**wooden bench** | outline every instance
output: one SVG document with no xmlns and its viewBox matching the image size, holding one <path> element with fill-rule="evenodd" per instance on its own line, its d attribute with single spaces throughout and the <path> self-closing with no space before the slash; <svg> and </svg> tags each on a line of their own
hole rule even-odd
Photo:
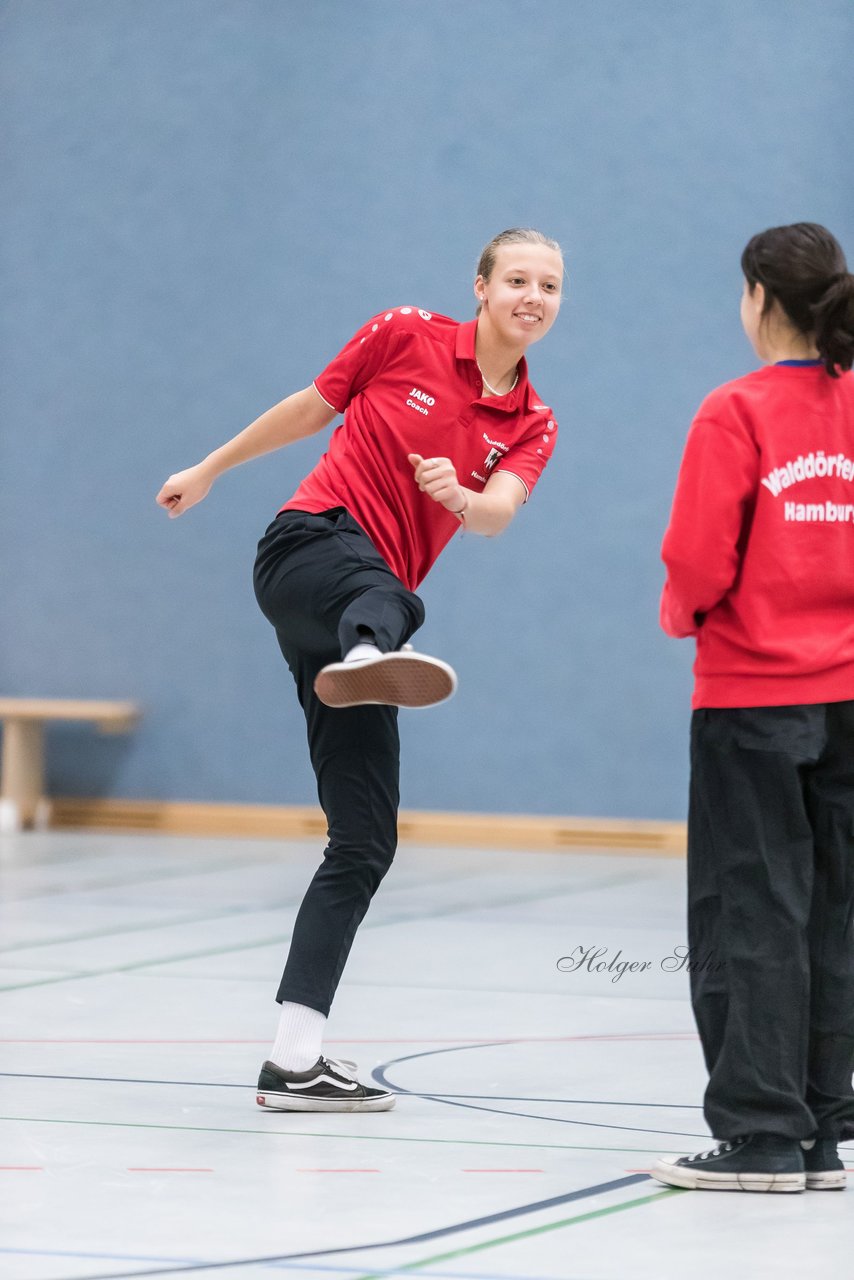
<svg viewBox="0 0 854 1280">
<path fill-rule="evenodd" d="M 51 721 L 93 722 L 102 733 L 124 733 L 134 727 L 139 715 L 138 708 L 131 702 L 0 697 L 0 722 L 3 726 L 2 763 L 0 770 L 0 831 L 16 831 L 28 826 L 47 827 L 50 819 L 50 803 L 44 791 L 44 726 Z"/>
</svg>

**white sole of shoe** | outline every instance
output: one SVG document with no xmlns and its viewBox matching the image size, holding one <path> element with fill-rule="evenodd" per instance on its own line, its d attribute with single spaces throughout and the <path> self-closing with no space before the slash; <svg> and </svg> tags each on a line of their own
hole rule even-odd
<svg viewBox="0 0 854 1280">
<path fill-rule="evenodd" d="M 847 1185 L 847 1173 L 845 1169 L 816 1172 L 806 1172 L 806 1190 L 845 1190 Z"/>
<path fill-rule="evenodd" d="M 359 1099 L 308 1098 L 268 1091 L 256 1093 L 256 1104 L 267 1109 L 281 1111 L 318 1112 L 370 1112 L 387 1111 L 394 1108 L 396 1099 L 394 1094 L 377 1098 Z"/>
<path fill-rule="evenodd" d="M 359 705 L 390 705 L 413 709 L 435 705 L 450 698 L 456 690 L 457 678 L 452 668 L 441 660 L 411 652 L 397 651 L 351 662 L 334 663 L 323 668 L 315 679 L 314 690 L 320 701 L 333 708 L 344 708 Z"/>
<path fill-rule="evenodd" d="M 667 1185 L 692 1190 L 721 1191 L 741 1191 L 765 1193 L 797 1193 L 805 1190 L 806 1182 L 805 1173 L 717 1173 L 696 1170 L 659 1160 L 650 1172 L 655 1179 Z"/>
</svg>

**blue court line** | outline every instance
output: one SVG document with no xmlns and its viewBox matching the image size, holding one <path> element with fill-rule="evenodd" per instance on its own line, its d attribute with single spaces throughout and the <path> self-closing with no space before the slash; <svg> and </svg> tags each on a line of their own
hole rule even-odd
<svg viewBox="0 0 854 1280">
<path fill-rule="evenodd" d="M 668 1136 L 688 1137 L 692 1139 L 706 1139 L 709 1134 L 699 1134 L 682 1131 L 675 1131 L 584 1121 L 565 1117 L 547 1116 L 454 1100 L 453 1095 L 427 1094 L 419 1092 L 415 1096 L 431 1099 L 441 1104 L 495 1114 L 578 1126 Z M 387 1075 L 388 1069 L 406 1062 L 445 1054 L 507 1045 L 506 1040 L 487 1044 L 456 1045 L 417 1053 L 391 1060 L 372 1071 L 372 1078 L 383 1087 L 391 1089 L 400 1096 L 409 1095 L 410 1091 L 392 1082 Z M 524 1099 L 529 1102 L 534 1100 Z"/>
<path fill-rule="evenodd" d="M 140 1262 L 187 1263 L 188 1259 L 150 1257 L 145 1255 L 130 1255 L 57 1250 L 15 1249 L 0 1246 L 0 1255 L 94 1260 Z M 363 1266 L 345 1266 L 329 1264 L 294 1263 L 282 1261 L 269 1264 L 276 1270 L 288 1271 L 295 1270 L 314 1272 L 321 1276 L 331 1274 L 349 1276 L 363 1274 Z M 494 1280 L 488 1273 L 479 1273 L 419 1270 L 419 1275 L 430 1280 Z M 501 1280 L 547 1280 L 542 1276 L 525 1276 L 515 1273 L 502 1273 Z M 586 1280 L 580 1276 L 567 1277 L 562 1280 Z M 197 1260 L 198 1265 L 205 1266 L 201 1260 Z"/>
<path fill-rule="evenodd" d="M 275 1269 L 285 1271 L 298 1269 L 322 1274 L 364 1275 L 362 1268 L 300 1263 L 278 1263 L 272 1264 Z M 496 1280 L 493 1273 L 476 1273 L 423 1270 L 419 1268 L 417 1276 L 432 1278 L 432 1280 Z M 543 1276 L 524 1276 L 513 1273 L 502 1273 L 500 1280 L 548 1280 Z M 561 1280 L 585 1280 L 584 1277 L 563 1276 Z M 403 1273 L 404 1268 L 396 1271 L 382 1273 L 391 1276 Z"/>
<path fill-rule="evenodd" d="M 57 896 L 80 896 L 112 889 L 133 889 L 143 886 L 153 886 L 163 881 L 167 882 L 182 878 L 195 879 L 229 870 L 242 871 L 249 867 L 275 865 L 279 859 L 274 851 L 269 857 L 259 856 L 243 861 L 225 860 L 206 866 L 204 870 L 193 870 L 189 862 L 173 870 L 162 867 L 152 874 L 141 876 L 135 879 L 121 878 L 102 878 L 79 884 L 70 889 L 66 883 L 49 884 L 32 891 L 16 892 L 10 900 L 15 903 L 36 901 Z M 110 857 L 113 851 L 107 848 L 104 853 L 95 855 L 98 860 Z"/>
<path fill-rule="evenodd" d="M 143 1129 L 168 1132 L 241 1134 L 253 1138 L 280 1138 L 309 1137 L 324 1140 L 337 1140 L 342 1138 L 355 1142 L 442 1145 L 453 1147 L 485 1147 L 517 1150 L 607 1152 L 623 1155 L 628 1152 L 646 1155 L 660 1149 L 660 1145 L 637 1148 L 614 1146 L 535 1142 L 510 1142 L 488 1139 L 401 1136 L 397 1134 L 322 1132 L 272 1127 L 272 1118 L 252 1127 L 235 1127 L 168 1124 L 67 1118 L 0 1115 L 0 1123 L 59 1125 L 119 1129 Z M 297 1117 L 306 1113 L 271 1113 L 271 1117 L 275 1115 Z"/>
<path fill-rule="evenodd" d="M 600 876 L 592 882 L 571 887 L 556 880 L 553 886 L 519 896 L 508 895 L 492 900 L 474 902 L 470 899 L 446 904 L 431 911 L 413 907 L 393 915 L 368 915 L 359 929 L 375 930 L 418 921 L 441 919 L 466 913 L 473 915 L 510 908 L 514 910 L 513 925 L 539 925 L 540 921 L 518 916 L 516 910 L 519 906 L 540 902 L 552 902 L 565 898 L 572 898 L 584 893 L 617 887 L 644 879 L 641 873 L 614 873 L 609 876 Z M 482 876 L 478 871 L 463 877 L 450 876 L 439 883 L 465 887 L 468 882 L 482 882 Z M 433 886 L 435 881 L 426 880 L 413 887 L 418 888 L 424 883 Z M 388 900 L 384 894 L 384 904 Z"/>
<path fill-rule="evenodd" d="M 394 1091 L 401 1095 L 416 1097 L 474 1101 L 518 1102 L 546 1104 L 637 1107 L 641 1108 L 702 1110 L 701 1104 L 658 1103 L 614 1100 L 534 1097 L 530 1096 L 461 1094 L 426 1092 L 395 1087 Z M 255 1089 L 252 1084 L 211 1081 L 179 1081 L 144 1078 L 129 1078 L 95 1077 L 82 1075 L 0 1071 L 0 1077 L 63 1080 L 101 1083 L 106 1082 L 185 1086 L 201 1088 Z"/>
<path fill-rule="evenodd" d="M 496 1280 L 494 1273 L 477 1273 L 423 1270 L 418 1268 L 418 1277 L 427 1277 L 433 1280 Z M 299 1263 L 299 1270 L 329 1274 L 364 1275 L 364 1270 L 355 1267 L 323 1266 Z M 502 1273 L 499 1280 L 549 1280 L 541 1274 L 537 1276 L 524 1276 L 514 1273 Z M 286 1263 L 272 1264 L 276 1268 L 284 1271 L 298 1269 L 294 1264 Z M 395 1271 L 382 1272 L 388 1276 L 403 1275 L 406 1268 Z M 585 1280 L 585 1277 L 564 1275 L 561 1280 Z"/>
<path fill-rule="evenodd" d="M 543 1115 L 456 1101 L 457 1095 L 442 1095 L 430 1093 L 416 1093 L 390 1085 L 382 1073 L 384 1068 L 378 1068 L 372 1076 L 384 1086 L 391 1087 L 399 1096 L 412 1096 L 467 1109 L 520 1118 L 529 1118 L 584 1127 L 590 1127 L 670 1137 L 676 1136 L 702 1140 L 710 1135 L 694 1133 L 580 1120 L 569 1118 Z M 156 1081 L 127 1078 L 96 1077 L 0 1072 L 0 1077 L 107 1083 L 154 1084 L 188 1087 L 217 1087 L 235 1089 L 254 1090 L 255 1086 L 251 1085 L 218 1084 L 211 1081 L 202 1086 L 198 1082 L 178 1081 Z M 524 1098 L 518 1100 L 530 1103 L 536 1103 L 547 1100 Z"/>
<path fill-rule="evenodd" d="M 302 898 L 295 896 L 289 899 L 284 899 L 262 906 L 234 906 L 218 912 L 132 924 L 98 931 L 0 945 L 0 955 L 11 952 L 17 953 L 48 947 L 70 946 L 81 942 L 98 941 L 133 933 L 152 932 L 208 923 L 214 924 L 275 911 L 282 911 L 299 906 Z"/>
<path fill-rule="evenodd" d="M 90 1260 L 100 1260 L 138 1262 L 176 1263 L 181 1264 L 192 1260 L 181 1258 L 99 1252 L 43 1249 L 14 1248 L 0 1246 L 0 1255 L 67 1258 L 76 1258 Z M 200 1258 L 195 1262 L 203 1262 Z"/>
<path fill-rule="evenodd" d="M 289 910 L 298 908 L 305 893 L 301 889 L 292 896 L 274 900 L 264 899 L 263 905 L 235 905 L 222 911 L 171 919 L 166 921 L 160 920 L 77 934 L 0 944 L 0 954 L 56 946 L 67 946 L 77 943 L 121 936 L 128 933 L 136 933 L 182 927 L 189 924 L 219 923 L 220 921 Z M 258 864 L 229 862 L 217 869 L 241 869 Z M 426 878 L 408 886 L 408 891 L 428 885 L 434 886 L 437 881 Z M 399 922 L 396 920 L 381 920 L 373 927 L 379 927 Z M 458 883 L 458 879 L 451 875 L 438 883 Z M 554 894 L 538 894 L 533 900 L 552 898 Z M 275 861 L 275 855 L 264 859 L 260 865 Z M 392 886 L 391 894 L 402 892 L 400 886 Z M 413 917 L 401 916 L 401 922 L 406 922 Z M 370 921 L 366 921 L 363 928 L 371 927 Z M 511 905 L 507 900 L 499 905 Z M 416 918 L 434 918 L 422 915 Z M 385 899 L 391 895 L 387 889 Z M 463 908 L 452 907 L 452 911 Z"/>
<path fill-rule="evenodd" d="M 49 985 L 124 974 L 197 959 L 228 955 L 269 946 L 280 946 L 290 940 L 290 932 L 262 939 L 233 944 L 225 947 L 215 947 L 163 957 L 158 957 L 126 964 L 99 968 L 94 970 L 55 971 L 50 977 L 2 985 L 0 992 L 15 991 Z M 14 973 L 15 969 L 7 968 L 4 973 Z"/>
<path fill-rule="evenodd" d="M 676 1136 L 708 1141 L 710 1134 L 665 1130 L 652 1128 L 586 1121 L 548 1115 L 544 1115 L 457 1101 L 441 1095 L 419 1094 L 419 1097 L 426 1098 L 444 1105 L 459 1107 L 464 1109 L 510 1117 L 532 1119 L 562 1124 L 655 1135 L 664 1137 Z M 395 1088 L 395 1092 L 402 1096 L 407 1096 L 408 1091 Z M 375 1072 L 374 1079 L 381 1079 Z"/>
<path fill-rule="evenodd" d="M 419 1244 L 550 1209 L 651 1180 L 647 1174 L 627 1176 L 554 1197 L 411 1236 L 361 1245 L 213 1262 L 185 1264 L 163 1268 L 97 1274 L 75 1277 L 75 1280 L 134 1280 L 138 1277 L 159 1276 L 241 1267 L 267 1265 L 320 1258 L 350 1253 L 370 1252 L 381 1249 Z"/>
</svg>

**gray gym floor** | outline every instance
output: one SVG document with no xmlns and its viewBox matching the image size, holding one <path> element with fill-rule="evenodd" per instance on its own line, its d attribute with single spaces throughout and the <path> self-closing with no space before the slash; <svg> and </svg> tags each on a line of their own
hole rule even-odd
<svg viewBox="0 0 854 1280">
<path fill-rule="evenodd" d="M 265 1113 L 254 1104 L 254 1084 L 276 1023 L 275 991 L 293 916 L 320 852 L 311 844 L 56 832 L 0 838 L 0 1088 L 0 1276 L 6 1280 L 194 1274 L 243 1280 L 276 1275 L 296 1280 L 412 1276 L 456 1280 L 708 1280 L 849 1274 L 854 1263 L 853 1191 L 786 1196 L 668 1191 L 645 1173 L 658 1153 L 699 1151 L 710 1142 L 700 1109 L 704 1072 L 677 950 L 685 941 L 682 860 L 612 854 L 500 852 L 403 847 L 360 932 L 329 1025 L 328 1051 L 392 1086 L 400 1095 L 392 1113 L 351 1115 Z"/>
</svg>

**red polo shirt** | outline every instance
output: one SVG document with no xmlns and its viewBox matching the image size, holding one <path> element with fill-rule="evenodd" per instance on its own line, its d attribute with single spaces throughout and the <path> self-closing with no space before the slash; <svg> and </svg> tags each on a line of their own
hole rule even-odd
<svg viewBox="0 0 854 1280">
<path fill-rule="evenodd" d="M 854 699 L 854 373 L 830 377 L 819 362 L 768 366 L 718 388 L 703 402 L 689 433 L 663 549 L 667 572 L 660 617 L 668 635 L 697 637 L 694 707 L 749 707 L 829 702 Z"/>
<path fill-rule="evenodd" d="M 517 386 L 504 396 L 483 398 L 483 382 L 475 358 L 476 320 L 464 323 L 412 307 L 399 307 L 376 316 L 362 327 L 315 381 L 316 390 L 331 407 L 344 414 L 344 421 L 333 433 L 327 451 L 281 510 L 295 509 L 314 513 L 341 505 L 361 524 L 396 575 L 414 590 L 460 525 L 458 519 L 418 489 L 408 454 L 448 457 L 454 463 L 460 484 L 480 493 L 493 473 L 506 471 L 518 477 L 529 495 L 550 457 L 558 431 L 554 417 L 528 381 L 526 360 L 520 360 Z"/>
</svg>

